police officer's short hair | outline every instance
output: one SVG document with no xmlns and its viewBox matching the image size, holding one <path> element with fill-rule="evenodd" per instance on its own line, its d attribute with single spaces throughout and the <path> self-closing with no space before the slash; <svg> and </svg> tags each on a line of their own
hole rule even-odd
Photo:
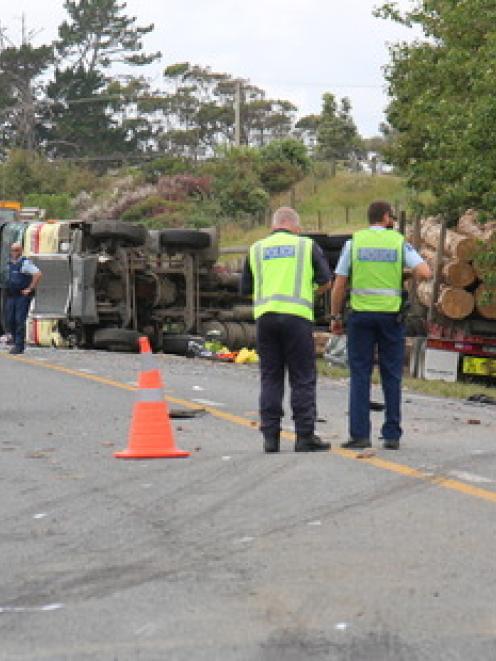
<svg viewBox="0 0 496 661">
<path fill-rule="evenodd" d="M 295 210 L 290 207 L 280 207 L 274 212 L 272 220 L 272 226 L 275 227 L 288 223 L 297 227 L 299 227 L 301 223 L 299 214 Z"/>
<path fill-rule="evenodd" d="M 368 211 L 368 219 L 370 225 L 379 224 L 382 222 L 385 214 L 390 214 L 394 216 L 393 210 L 391 205 L 387 202 L 383 201 L 375 201 L 369 206 Z"/>
</svg>

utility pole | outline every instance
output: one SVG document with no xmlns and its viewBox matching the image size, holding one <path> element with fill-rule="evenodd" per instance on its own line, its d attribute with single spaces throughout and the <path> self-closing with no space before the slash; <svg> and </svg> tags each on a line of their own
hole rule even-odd
<svg viewBox="0 0 496 661">
<path fill-rule="evenodd" d="M 241 145 L 241 106 L 242 84 L 240 79 L 236 80 L 235 97 L 235 146 L 238 147 Z"/>
</svg>

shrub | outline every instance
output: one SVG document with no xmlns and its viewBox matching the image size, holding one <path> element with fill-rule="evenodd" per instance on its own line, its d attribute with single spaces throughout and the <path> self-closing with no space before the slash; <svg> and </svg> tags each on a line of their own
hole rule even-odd
<svg viewBox="0 0 496 661">
<path fill-rule="evenodd" d="M 25 196 L 23 204 L 28 207 L 38 207 L 46 210 L 46 218 L 54 220 L 67 220 L 72 218 L 73 210 L 70 195 L 66 193 L 54 194 L 50 194 L 42 193 L 38 194 L 34 193 Z"/>
</svg>

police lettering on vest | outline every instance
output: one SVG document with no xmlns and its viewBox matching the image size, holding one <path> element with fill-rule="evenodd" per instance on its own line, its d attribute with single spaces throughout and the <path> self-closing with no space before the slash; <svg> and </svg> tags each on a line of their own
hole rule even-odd
<svg viewBox="0 0 496 661">
<path fill-rule="evenodd" d="M 254 315 L 256 319 L 268 312 L 295 315 L 313 321 L 314 311 L 312 248 L 312 239 L 284 232 L 275 232 L 265 239 L 257 242 L 250 248 L 250 265 L 253 273 L 254 283 Z"/>
<path fill-rule="evenodd" d="M 366 229 L 355 233 L 352 240 L 351 306 L 354 311 L 385 312 L 392 313 L 399 312 L 402 302 L 402 285 L 403 263 L 404 237 L 399 233 L 393 230 L 385 230 L 381 231 Z"/>
</svg>

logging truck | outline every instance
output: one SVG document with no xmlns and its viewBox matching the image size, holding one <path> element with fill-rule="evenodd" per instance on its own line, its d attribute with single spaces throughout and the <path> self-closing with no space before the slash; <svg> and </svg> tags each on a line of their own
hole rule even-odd
<svg viewBox="0 0 496 661">
<path fill-rule="evenodd" d="M 478 224 L 476 212 L 470 210 L 461 217 L 455 229 L 449 229 L 441 218 L 418 219 L 407 232 L 407 237 L 431 266 L 434 276 L 433 281 L 418 283 L 410 281 L 410 309 L 407 320 L 407 332 L 413 339 L 410 357 L 410 375 L 429 380 L 443 380 L 452 382 L 462 379 L 496 381 L 496 292 L 484 282 L 484 273 L 478 269 L 476 256 L 482 244 L 496 240 L 496 222 Z"/>
</svg>

